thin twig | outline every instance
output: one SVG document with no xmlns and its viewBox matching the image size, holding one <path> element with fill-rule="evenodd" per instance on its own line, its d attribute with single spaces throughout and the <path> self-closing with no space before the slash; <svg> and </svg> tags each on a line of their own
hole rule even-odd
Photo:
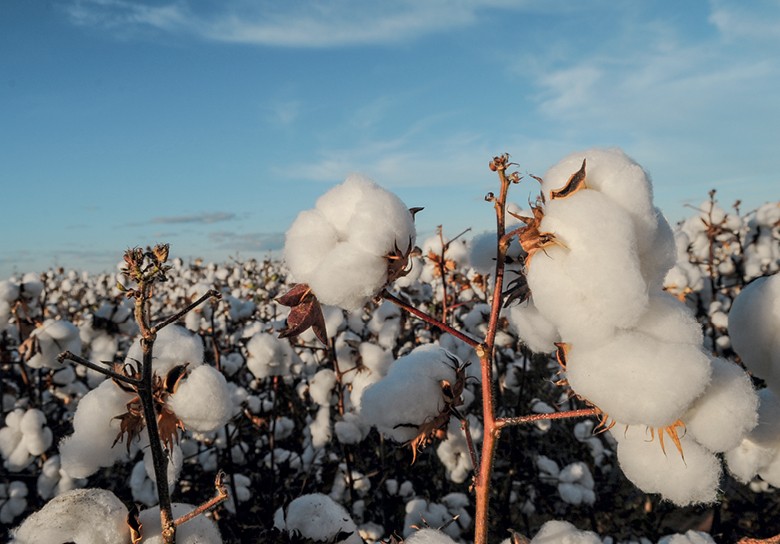
<svg viewBox="0 0 780 544">
<path fill-rule="evenodd" d="M 199 515 L 211 509 L 225 500 L 229 497 L 226 486 L 224 484 L 225 473 L 220 470 L 217 475 L 215 481 L 215 485 L 217 493 L 213 498 L 205 502 L 190 512 L 185 514 L 173 521 L 173 525 L 177 527 L 189 521 Z M 237 497 L 233 500 L 237 502 Z"/>
<path fill-rule="evenodd" d="M 217 298 L 221 298 L 221 293 L 215 289 L 211 289 L 198 299 L 183 309 L 169 317 L 156 324 L 156 325 L 150 329 L 153 334 L 158 332 L 159 330 L 168 325 L 175 322 L 208 299 L 212 297 Z"/>
<path fill-rule="evenodd" d="M 66 351 L 59 354 L 57 357 L 58 362 L 62 363 L 67 360 L 74 362 L 120 382 L 137 387 L 142 385 L 142 380 L 129 377 L 100 366 L 92 362 L 69 351 Z"/>
<path fill-rule="evenodd" d="M 508 418 L 496 418 L 496 427 L 500 429 L 508 426 L 525 424 L 539 421 L 565 419 L 580 417 L 586 417 L 598 415 L 602 412 L 595 408 L 583 409 L 559 412 L 547 413 Z"/>
</svg>

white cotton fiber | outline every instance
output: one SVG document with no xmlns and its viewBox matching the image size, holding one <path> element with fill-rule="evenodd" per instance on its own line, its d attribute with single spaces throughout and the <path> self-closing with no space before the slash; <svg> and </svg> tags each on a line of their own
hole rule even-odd
<svg viewBox="0 0 780 544">
<path fill-rule="evenodd" d="M 624 431 L 622 427 L 618 430 L 616 426 L 612 433 L 618 440 L 618 459 L 621 469 L 629 480 L 646 493 L 660 493 L 663 498 L 681 506 L 700 503 L 710 503 L 716 501 L 721 469 L 717 456 L 686 435 L 680 438 L 684 458 L 680 455 L 671 439 L 667 436 L 665 442 L 665 452 L 661 449 L 657 434 L 652 442 L 650 433 L 639 426 L 633 426 Z"/>
<path fill-rule="evenodd" d="M 308 284 L 321 303 L 337 306 L 352 311 L 357 310 L 380 291 L 388 281 L 388 255 L 398 252 L 406 256 L 415 244 L 415 230 L 412 214 L 399 198 L 364 177 L 353 175 L 318 199 L 315 210 L 303 211 L 296 219 L 286 234 L 285 259 L 296 282 Z"/>
<path fill-rule="evenodd" d="M 738 479 L 746 483 L 770 466 L 779 457 L 780 449 L 780 398 L 768 387 L 758 392 L 759 403 L 758 412 L 758 424 L 742 441 L 739 445 L 726 453 L 725 457 L 730 471 Z M 780 487 L 780 476 L 771 484 Z"/>
<path fill-rule="evenodd" d="M 683 303 L 671 295 L 660 290 L 651 294 L 648 300 L 648 307 L 641 317 L 635 328 L 640 331 L 662 342 L 688 344 L 701 347 L 703 339 L 702 327 L 691 310 Z"/>
<path fill-rule="evenodd" d="M 683 419 L 688 432 L 702 445 L 714 452 L 723 452 L 738 446 L 745 434 L 752 430 L 758 424 L 758 397 L 752 386 L 750 378 L 741 368 L 732 362 L 719 358 L 712 360 L 712 375 L 710 383 L 705 391 L 695 402 Z"/>
<path fill-rule="evenodd" d="M 203 363 L 203 343 L 201 338 L 180 325 L 170 325 L 163 328 L 158 332 L 152 349 L 153 365 L 154 372 L 160 376 L 164 376 L 174 367 L 188 362 L 190 369 Z M 139 337 L 129 348 L 125 363 L 136 367 L 135 361 L 143 361 L 143 354 Z"/>
<path fill-rule="evenodd" d="M 247 367 L 257 379 L 261 379 L 271 376 L 285 376 L 289 374 L 294 360 L 294 354 L 289 342 L 266 332 L 259 332 L 252 336 L 247 344 Z"/>
<path fill-rule="evenodd" d="M 101 489 L 79 489 L 66 492 L 46 503 L 42 509 L 29 516 L 13 533 L 14 544 L 60 544 L 64 542 L 99 544 L 129 544 L 130 537 L 126 522 L 127 508 L 112 492 Z"/>
<path fill-rule="evenodd" d="M 658 542 L 658 544 L 717 544 L 715 540 L 708 534 L 701 531 L 689 530 L 684 534 L 675 534 L 662 537 Z"/>
<path fill-rule="evenodd" d="M 662 289 L 667 275 L 677 262 L 677 252 L 674 232 L 660 209 L 655 208 L 656 224 L 655 231 L 650 239 L 648 247 L 640 247 L 639 255 L 641 270 L 651 292 Z"/>
<path fill-rule="evenodd" d="M 362 544 L 356 525 L 344 507 L 334 501 L 325 494 L 316 493 L 301 496 L 294 500 L 285 508 L 281 508 L 274 514 L 274 526 L 279 530 L 291 534 L 298 532 L 304 538 L 316 541 L 350 544 Z M 349 535 L 340 540 L 334 541 L 336 536 L 345 533 Z"/>
<path fill-rule="evenodd" d="M 219 530 L 214 521 L 203 515 L 199 515 L 176 528 L 176 544 L 221 544 L 222 540 Z M 140 512 L 139 519 L 143 527 L 143 544 L 162 544 L 163 540 L 161 534 L 160 514 L 159 507 L 154 507 Z M 180 503 L 171 503 L 172 511 L 174 520 L 194 510 L 196 506 Z"/>
<path fill-rule="evenodd" d="M 536 306 L 541 314 L 558 327 L 561 336 L 565 342 L 599 342 L 610 336 L 617 327 L 630 327 L 636 323 L 646 307 L 648 296 L 647 287 L 641 273 L 634 229 L 630 216 L 601 193 L 590 190 L 582 190 L 569 197 L 548 202 L 541 225 L 541 231 L 553 233 L 561 246 L 555 245 L 536 252 L 528 266 L 527 278 Z"/>
<path fill-rule="evenodd" d="M 751 372 L 766 381 L 768 386 L 780 393 L 780 318 L 780 273 L 772 276 L 759 278 L 748 284 L 733 302 L 728 318 L 728 332 L 734 349 Z"/>
<path fill-rule="evenodd" d="M 569 349 L 566 378 L 574 391 L 594 404 L 613 419 L 625 424 L 642 424 L 657 427 L 669 426 L 682 416 L 694 400 L 702 393 L 708 384 L 711 371 L 709 358 L 698 347 L 688 344 L 674 344 L 661 341 L 640 332 L 626 331 L 617 334 L 610 340 L 598 346 L 582 348 L 575 344 Z"/>
<path fill-rule="evenodd" d="M 227 382 L 223 375 L 213 367 L 206 365 L 201 365 L 192 370 L 179 384 L 175 393 L 169 398 L 168 405 L 182 421 L 187 429 L 202 432 L 212 432 L 225 425 L 230 418 L 233 406 Z"/>
<path fill-rule="evenodd" d="M 417 426 L 429 421 L 440 413 L 446 407 L 440 381 L 445 380 L 451 384 L 455 381 L 454 365 L 458 362 L 449 352 L 435 345 L 423 345 L 394 362 L 385 378 L 365 389 L 361 402 L 361 415 L 365 421 L 376 427 L 381 432 L 399 442 L 410 440 L 417 434 Z"/>
<path fill-rule="evenodd" d="M 402 541 L 406 544 L 456 544 L 456 541 L 446 534 L 438 530 L 430 528 L 423 528 L 413 533 Z"/>
<path fill-rule="evenodd" d="M 111 447 L 119 431 L 120 423 L 115 417 L 127 412 L 126 404 L 133 398 L 132 394 L 123 391 L 111 381 L 107 380 L 84 396 L 79 403 L 73 421 L 74 433 L 61 441 L 59 445 L 62 467 L 71 477 L 82 478 L 89 476 L 102 466 L 110 466 L 126 454 L 126 445 L 124 440 Z"/>
<path fill-rule="evenodd" d="M 560 342 L 560 337 L 557 328 L 540 313 L 531 297 L 525 301 L 510 306 L 507 315 L 509 321 L 519 338 L 528 348 L 537 353 L 549 353 L 556 350 L 555 342 Z"/>
<path fill-rule="evenodd" d="M 551 520 L 544 524 L 531 541 L 531 544 L 601 544 L 601 540 L 595 533 L 588 531 L 581 531 L 569 522 L 556 520 Z"/>
<path fill-rule="evenodd" d="M 78 328 L 68 321 L 48 319 L 39 327 L 32 332 L 32 336 L 37 337 L 39 349 L 26 363 L 31 368 L 61 368 L 62 364 L 57 361 L 57 356 L 64 351 L 70 351 L 80 356 L 81 351 L 81 341 Z"/>
<path fill-rule="evenodd" d="M 336 374 L 332 369 L 326 368 L 322 368 L 312 377 L 309 383 L 309 393 L 313 401 L 319 405 L 330 406 L 331 400 L 337 380 Z"/>
</svg>

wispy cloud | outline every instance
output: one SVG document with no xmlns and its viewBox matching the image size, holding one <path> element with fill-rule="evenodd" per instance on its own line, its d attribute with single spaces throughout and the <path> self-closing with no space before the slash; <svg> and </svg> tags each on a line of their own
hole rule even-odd
<svg viewBox="0 0 780 544">
<path fill-rule="evenodd" d="M 714 24 L 721 34 L 732 40 L 741 40 L 760 41 L 780 39 L 780 3 L 774 0 L 755 1 L 747 3 L 727 3 L 719 0 L 712 2 L 712 11 L 708 21 Z"/>
<path fill-rule="evenodd" d="M 212 212 L 208 213 L 174 216 L 163 216 L 152 218 L 149 222 L 157 224 L 210 224 L 232 220 L 236 218 L 235 213 L 223 212 Z"/>
<path fill-rule="evenodd" d="M 246 2 L 222 2 L 210 12 L 205 12 L 186 0 L 176 0 L 168 4 L 154 5 L 126 0 L 72 0 L 66 7 L 66 12 L 74 24 L 129 30 L 134 28 L 186 34 L 212 41 L 260 45 L 313 48 L 373 44 L 401 43 L 444 30 L 465 27 L 475 22 L 484 8 L 513 9 L 538 9 L 538 0 L 515 2 L 500 0 L 472 0 L 464 2 L 447 2 L 443 0 L 408 0 L 397 2 L 366 2 L 362 0 L 343 0 L 336 2 L 321 2 L 310 0 L 299 2 L 258 3 Z"/>
<path fill-rule="evenodd" d="M 220 231 L 208 234 L 211 241 L 222 249 L 245 251 L 269 251 L 278 250 L 282 248 L 284 244 L 284 233 L 245 233 L 229 231 Z"/>
</svg>

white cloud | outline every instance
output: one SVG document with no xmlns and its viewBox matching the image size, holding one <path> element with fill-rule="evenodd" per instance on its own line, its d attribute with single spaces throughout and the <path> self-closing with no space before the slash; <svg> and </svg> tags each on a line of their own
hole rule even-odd
<svg viewBox="0 0 780 544">
<path fill-rule="evenodd" d="M 712 10 L 709 20 L 719 31 L 722 35 L 731 40 L 747 40 L 754 41 L 777 40 L 780 36 L 780 3 L 776 0 L 749 1 L 743 3 L 716 1 L 712 2 Z"/>
<path fill-rule="evenodd" d="M 191 215 L 169 216 L 162 216 L 151 219 L 151 223 L 162 224 L 181 224 L 185 223 L 190 224 L 211 224 L 235 219 L 235 214 L 227 212 L 211 212 L 209 213 L 195 214 Z"/>
</svg>

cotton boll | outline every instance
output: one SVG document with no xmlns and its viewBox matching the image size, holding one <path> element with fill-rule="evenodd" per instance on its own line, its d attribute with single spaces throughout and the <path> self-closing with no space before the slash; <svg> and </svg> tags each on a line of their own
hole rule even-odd
<svg viewBox="0 0 780 544">
<path fill-rule="evenodd" d="M 316 450 L 325 446 L 330 442 L 332 435 L 330 416 L 330 405 L 319 406 L 315 419 L 310 424 L 308 428 L 311 435 L 312 445 Z"/>
<path fill-rule="evenodd" d="M 308 283 L 310 277 L 316 274 L 321 261 L 324 256 L 323 248 L 334 248 L 339 240 L 339 235 L 326 216 L 318 208 L 301 212 L 287 232 L 284 258 L 295 277 L 296 281 Z"/>
<path fill-rule="evenodd" d="M 362 342 L 359 348 L 360 355 L 362 364 L 372 372 L 380 377 L 386 375 L 393 361 L 392 352 L 374 344 L 367 342 Z"/>
<path fill-rule="evenodd" d="M 455 383 L 456 375 L 453 367 L 457 361 L 454 357 L 444 350 L 434 345 L 424 345 L 417 348 L 409 354 L 400 358 L 391 366 L 387 376 L 364 391 L 361 402 L 361 414 L 364 420 L 374 426 L 381 432 L 399 442 L 407 441 L 417 435 L 417 426 L 437 416 L 445 406 L 440 382 L 444 380 L 451 384 Z"/>
<path fill-rule="evenodd" d="M 560 472 L 558 476 L 558 491 L 563 501 L 573 505 L 588 504 L 593 504 L 596 498 L 594 490 L 594 481 L 589 469 L 583 462 L 575 462 L 564 467 Z"/>
<path fill-rule="evenodd" d="M 709 381 L 711 371 L 709 359 L 698 347 L 688 344 L 674 344 L 663 342 L 640 332 L 626 331 L 617 334 L 611 341 L 589 348 L 582 348 L 575 344 L 570 348 L 567 358 L 566 378 L 574 391 L 594 404 L 613 419 L 626 424 L 642 424 L 654 427 L 666 427 L 681 418 L 690 405 L 705 389 Z"/>
<path fill-rule="evenodd" d="M 210 519 L 204 515 L 199 515 L 176 528 L 176 544 L 222 544 L 221 536 L 217 525 Z M 143 544 L 162 544 L 160 512 L 158 507 L 140 511 L 139 520 L 143 527 Z M 173 519 L 178 518 L 194 510 L 196 506 L 180 503 L 171 503 Z"/>
<path fill-rule="evenodd" d="M 111 492 L 103 489 L 78 489 L 61 494 L 50 501 L 40 510 L 29 516 L 13 533 L 15 544 L 59 544 L 63 542 L 88 542 L 92 544 L 125 544 L 129 542 L 130 537 L 126 522 L 128 511 L 122 502 Z"/>
<path fill-rule="evenodd" d="M 635 328 L 643 333 L 663 342 L 672 343 L 688 344 L 696 346 L 702 346 L 703 336 L 701 325 L 696 319 L 692 311 L 683 303 L 673 296 L 663 292 L 655 292 L 649 297 L 647 309 L 642 315 Z"/>
<path fill-rule="evenodd" d="M 45 500 L 71 490 L 85 486 L 86 480 L 82 479 L 74 479 L 63 470 L 61 468 L 60 455 L 55 455 L 50 457 L 44 462 L 37 480 L 37 491 L 39 496 Z"/>
<path fill-rule="evenodd" d="M 20 429 L 23 434 L 22 440 L 29 453 L 33 456 L 38 456 L 44 453 L 48 449 L 52 442 L 52 432 L 50 428 L 46 426 L 46 416 L 39 409 L 28 409 L 20 421 Z"/>
<path fill-rule="evenodd" d="M 9 524 L 13 522 L 27 507 L 27 500 L 28 490 L 26 485 L 20 481 L 14 481 L 9 484 L 0 484 L 0 523 Z"/>
<path fill-rule="evenodd" d="M 32 368 L 60 368 L 62 364 L 57 361 L 57 356 L 64 351 L 70 351 L 78 355 L 81 351 L 81 342 L 78 328 L 68 321 L 48 319 L 39 327 L 34 330 L 31 335 L 37 338 L 38 351 L 25 363 Z"/>
<path fill-rule="evenodd" d="M 734 301 L 730 310 L 728 323 L 729 333 L 733 348 L 750 371 L 767 382 L 768 386 L 780 393 L 780 335 L 776 333 L 780 328 L 780 273 L 772 276 L 759 278 L 747 285 Z"/>
<path fill-rule="evenodd" d="M 458 483 L 463 483 L 472 472 L 473 468 L 467 441 L 464 433 L 458 421 L 453 419 L 450 422 L 447 429 L 447 438 L 438 445 L 436 449 L 437 456 L 445 467 L 447 478 L 453 482 Z"/>
<path fill-rule="evenodd" d="M 328 406 L 330 405 L 333 392 L 337 379 L 335 372 L 331 369 L 323 368 L 316 373 L 309 383 L 309 394 L 314 402 L 322 406 L 324 405 Z"/>
<path fill-rule="evenodd" d="M 454 540 L 449 536 L 439 530 L 428 528 L 423 528 L 411 534 L 411 535 L 404 539 L 404 544 L 457 544 L 457 541 Z"/>
<path fill-rule="evenodd" d="M 641 248 L 639 255 L 641 270 L 651 292 L 659 290 L 663 287 L 665 279 L 668 273 L 675 265 L 677 261 L 675 236 L 673 231 L 660 209 L 655 208 L 656 224 L 655 230 L 647 248 Z"/>
<path fill-rule="evenodd" d="M 649 434 L 643 429 L 637 426 L 611 433 L 618 439 L 618 459 L 621 469 L 629 480 L 646 493 L 660 493 L 663 498 L 672 502 L 679 506 L 702 503 L 710 503 L 716 500 L 721 470 L 720 462 L 716 456 L 687 435 L 680 437 L 684 460 L 670 440 L 665 441 L 666 453 L 662 450 L 657 440 L 649 442 Z"/>
<path fill-rule="evenodd" d="M 601 544 L 601 540 L 595 533 L 588 531 L 580 531 L 573 525 L 564 521 L 552 520 L 545 523 L 531 541 L 531 544 Z"/>
<path fill-rule="evenodd" d="M 645 309 L 648 298 L 647 286 L 641 273 L 634 226 L 629 215 L 602 194 L 591 190 L 582 190 L 569 197 L 548 202 L 540 230 L 554 234 L 560 245 L 554 245 L 536 253 L 527 268 L 527 281 L 539 312 L 557 326 L 564 341 L 597 343 L 610 336 L 617 327 L 630 327 L 636 323 Z"/>
<path fill-rule="evenodd" d="M 174 444 L 167 454 L 167 467 L 166 476 L 169 486 L 169 492 L 172 492 L 178 479 L 183 463 L 183 456 L 181 448 L 178 444 Z M 148 446 L 148 437 L 146 441 L 147 444 L 144 449 L 143 463 L 147 474 L 151 481 L 156 485 L 157 480 L 154 468 L 154 462 L 151 450 Z"/>
<path fill-rule="evenodd" d="M 2 280 L 0 283 L 0 300 L 10 303 L 14 302 L 19 298 L 20 294 L 20 286 L 16 283 L 6 280 Z"/>
<path fill-rule="evenodd" d="M 181 364 L 188 363 L 190 369 L 203 363 L 203 344 L 202 339 L 185 328 L 178 325 L 170 325 L 161 329 L 157 334 L 152 351 L 153 370 L 158 376 L 165 376 L 172 368 Z M 143 361 L 143 354 L 139 338 L 129 348 L 125 363 L 135 366 L 134 361 Z"/>
<path fill-rule="evenodd" d="M 285 376 L 289 374 L 294 360 L 294 354 L 289 342 L 278 338 L 272 334 L 261 332 L 252 336 L 248 342 L 246 348 L 248 353 L 247 366 L 256 378 L 261 379 L 271 376 Z"/>
<path fill-rule="evenodd" d="M 758 392 L 759 403 L 758 410 L 758 424 L 741 442 L 738 446 L 727 452 L 725 456 L 730 472 L 738 479 L 744 483 L 748 482 L 772 463 L 780 450 L 780 399 L 769 387 Z M 776 483 L 780 488 L 780 477 Z"/>
<path fill-rule="evenodd" d="M 379 291 L 387 280 L 387 262 L 384 256 L 380 258 L 349 243 L 343 242 L 338 244 L 330 251 L 325 259 L 321 262 L 316 275 L 309 278 L 307 282 L 314 292 L 321 303 L 338 306 L 349 311 L 357 311 Z"/>
<path fill-rule="evenodd" d="M 336 436 L 340 443 L 345 444 L 356 444 L 362 441 L 367 435 L 370 427 L 365 424 L 358 415 L 351 413 L 345 413 L 341 420 L 334 423 L 334 429 Z"/>
<path fill-rule="evenodd" d="M 707 533 L 699 531 L 690 530 L 683 534 L 675 534 L 662 537 L 658 542 L 658 544 L 717 544 L 715 540 Z"/>
<path fill-rule="evenodd" d="M 712 364 L 712 375 L 710 383 L 702 396 L 697 399 L 684 418 L 687 431 L 702 445 L 714 452 L 723 452 L 734 448 L 739 445 L 744 435 L 753 429 L 758 424 L 758 397 L 754 390 L 749 376 L 738 365 L 723 359 L 713 359 Z"/>
<path fill-rule="evenodd" d="M 286 532 L 291 535 L 297 532 L 304 538 L 314 541 L 324 541 L 333 542 L 336 536 L 347 534 L 333 544 L 363 544 L 356 526 L 345 508 L 324 494 L 316 493 L 301 496 L 294 500 L 285 508 L 278 509 L 274 516 L 274 525 L 278 530 Z"/>
<path fill-rule="evenodd" d="M 527 345 L 529 349 L 537 353 L 549 353 L 555 351 L 555 343 L 561 340 L 555 325 L 542 316 L 535 305 L 532 297 L 525 301 L 509 307 L 508 314 L 508 319 L 521 341 Z"/>
<path fill-rule="evenodd" d="M 182 421 L 186 428 L 201 432 L 211 432 L 225 425 L 231 416 L 233 407 L 227 383 L 223 375 L 213 367 L 206 365 L 201 365 L 192 370 L 179 384 L 175 393 L 169 398 L 168 405 Z"/>
</svg>

